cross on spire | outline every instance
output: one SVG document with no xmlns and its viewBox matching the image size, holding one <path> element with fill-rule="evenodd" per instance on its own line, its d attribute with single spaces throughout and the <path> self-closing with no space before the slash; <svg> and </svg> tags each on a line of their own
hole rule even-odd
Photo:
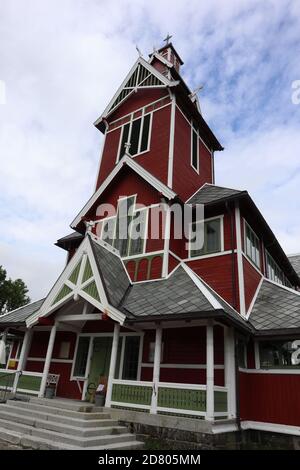
<svg viewBox="0 0 300 470">
<path fill-rule="evenodd" d="M 162 40 L 167 43 L 166 44 L 167 46 L 170 42 L 170 40 L 173 36 L 168 33 L 165 39 Z"/>
</svg>

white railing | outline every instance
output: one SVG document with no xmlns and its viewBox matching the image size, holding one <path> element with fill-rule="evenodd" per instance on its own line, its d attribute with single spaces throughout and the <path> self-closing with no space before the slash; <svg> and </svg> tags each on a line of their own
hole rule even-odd
<svg viewBox="0 0 300 470">
<path fill-rule="evenodd" d="M 206 417 L 206 385 L 164 382 L 160 382 L 155 386 L 154 382 L 146 381 L 139 381 L 114 379 L 112 382 L 112 395 L 110 404 L 107 406 L 113 406 L 132 409 L 149 411 L 156 413 L 183 415 Z M 218 386 L 214 386 L 214 416 L 228 418 L 228 407 L 227 403 L 228 391 L 227 387 Z M 157 395 L 155 400 L 153 400 L 153 395 Z M 153 408 L 153 401 L 155 405 Z"/>
<path fill-rule="evenodd" d="M 43 374 L 39 372 L 27 371 L 22 371 L 18 378 L 18 382 L 15 389 L 16 391 L 28 394 L 37 395 L 39 393 L 42 376 Z M 1 384 L 1 375 L 16 374 L 17 371 L 13 369 L 0 369 L 0 389 L 2 389 L 6 386 Z M 14 383 L 10 383 L 6 390 L 12 391 L 14 387 Z"/>
</svg>

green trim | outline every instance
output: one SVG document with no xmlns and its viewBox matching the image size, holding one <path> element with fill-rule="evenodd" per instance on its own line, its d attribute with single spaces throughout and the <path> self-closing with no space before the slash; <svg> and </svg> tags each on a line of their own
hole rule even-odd
<svg viewBox="0 0 300 470">
<path fill-rule="evenodd" d="M 101 302 L 98 291 L 95 281 L 93 281 L 84 288 L 82 290 L 93 298 L 99 302 Z"/>
<path fill-rule="evenodd" d="M 72 272 L 68 280 L 74 284 L 76 285 L 78 280 L 79 273 L 81 265 L 81 260 L 80 260 Z"/>
<path fill-rule="evenodd" d="M 30 391 L 34 391 L 39 392 L 40 388 L 42 377 L 38 376 L 21 375 L 21 376 L 18 382 L 18 389 L 22 389 Z"/>
<path fill-rule="evenodd" d="M 225 391 L 214 391 L 214 411 L 217 412 L 227 412 L 227 392 Z"/>
<path fill-rule="evenodd" d="M 158 392 L 158 407 L 177 409 L 195 411 L 206 412 L 206 391 L 204 390 L 181 389 L 171 388 L 159 387 Z"/>
<path fill-rule="evenodd" d="M 12 373 L 8 375 L 7 372 L 1 373 L 0 371 L 0 386 L 11 388 L 13 384 L 15 376 L 14 373 Z"/>
<path fill-rule="evenodd" d="M 142 257 L 133 258 L 126 260 L 125 265 L 126 267 L 129 262 L 135 262 L 135 263 L 134 281 L 137 281 L 138 271 L 139 273 L 139 267 L 140 263 L 144 260 L 148 260 L 147 273 L 146 280 L 149 280 L 150 278 L 152 263 L 153 259 L 157 257 L 163 258 L 163 253 L 157 253 L 159 254 L 150 255 L 146 255 Z"/>
<path fill-rule="evenodd" d="M 72 289 L 66 285 L 63 285 L 63 286 L 55 298 L 51 305 L 53 305 L 57 303 L 65 297 L 71 292 L 72 292 Z"/>
<path fill-rule="evenodd" d="M 112 401 L 114 402 L 129 403 L 143 405 L 151 405 L 152 391 L 152 387 L 150 386 L 129 385 L 117 384 L 113 384 L 112 395 Z"/>
<path fill-rule="evenodd" d="M 86 261 L 84 271 L 82 279 L 82 283 L 86 282 L 89 279 L 93 276 L 93 273 L 90 262 L 88 257 L 87 256 Z"/>
</svg>

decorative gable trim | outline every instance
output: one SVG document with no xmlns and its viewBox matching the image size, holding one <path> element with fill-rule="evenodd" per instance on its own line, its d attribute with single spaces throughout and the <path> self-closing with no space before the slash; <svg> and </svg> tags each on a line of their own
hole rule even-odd
<svg viewBox="0 0 300 470">
<path fill-rule="evenodd" d="M 159 88 L 172 87 L 178 85 L 180 81 L 171 81 L 162 74 L 141 57 L 139 57 L 129 72 L 113 97 L 105 109 L 102 115 L 95 121 L 94 125 L 97 127 L 102 120 L 106 118 L 114 111 L 134 92 L 141 88 Z"/>
<path fill-rule="evenodd" d="M 146 170 L 135 161 L 129 156 L 126 153 L 121 159 L 114 169 L 98 189 L 88 201 L 80 212 L 72 222 L 71 225 L 72 228 L 77 227 L 81 220 L 91 208 L 100 196 L 105 190 L 117 175 L 124 165 L 128 166 L 158 191 L 170 200 L 176 198 L 176 193 Z"/>
<path fill-rule="evenodd" d="M 123 323 L 125 319 L 125 315 L 109 305 L 105 290 L 97 265 L 92 248 L 89 235 L 87 235 L 71 260 L 66 267 L 49 293 L 38 312 L 29 317 L 26 321 L 27 328 L 37 323 L 40 318 L 46 317 L 73 299 L 75 302 L 80 297 L 104 313 L 104 311 L 114 320 Z"/>
</svg>

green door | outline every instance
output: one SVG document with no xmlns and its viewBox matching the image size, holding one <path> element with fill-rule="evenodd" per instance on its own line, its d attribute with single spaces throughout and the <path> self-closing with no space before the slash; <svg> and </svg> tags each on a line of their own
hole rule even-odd
<svg viewBox="0 0 300 470">
<path fill-rule="evenodd" d="M 112 337 L 102 337 L 100 338 L 94 338 L 93 343 L 93 351 L 92 355 L 90 371 L 88 379 L 88 385 L 87 389 L 86 400 L 90 401 L 94 401 L 94 396 L 95 390 L 98 386 L 100 377 L 104 377 L 108 378 L 110 362 L 112 343 Z"/>
</svg>

